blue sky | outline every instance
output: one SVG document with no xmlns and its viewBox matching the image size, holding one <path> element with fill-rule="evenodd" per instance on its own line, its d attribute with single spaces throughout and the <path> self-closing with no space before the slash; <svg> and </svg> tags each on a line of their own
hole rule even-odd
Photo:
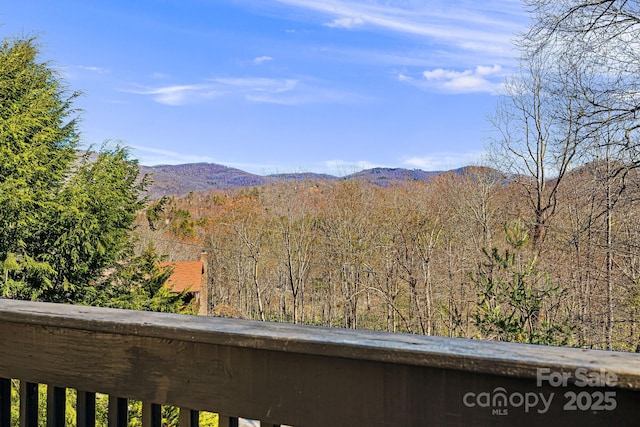
<svg viewBox="0 0 640 427">
<path fill-rule="evenodd" d="M 143 165 L 216 162 L 260 174 L 284 172 L 317 172 L 344 174 L 375 166 L 444 170 L 479 162 L 490 127 L 485 118 L 494 110 L 496 92 L 515 66 L 513 36 L 526 28 L 527 16 L 518 0 L 22 0 L 4 2 L 0 7 L 0 35 L 5 36 L 38 35 L 43 49 L 43 59 L 51 60 L 71 88 L 85 93 L 76 105 L 84 110 L 81 127 L 83 144 L 99 145 L 105 140 L 117 140 L 129 146 Z"/>
</svg>

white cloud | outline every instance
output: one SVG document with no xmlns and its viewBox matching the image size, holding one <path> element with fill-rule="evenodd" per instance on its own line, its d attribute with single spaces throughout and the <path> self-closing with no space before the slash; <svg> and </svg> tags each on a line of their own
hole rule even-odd
<svg viewBox="0 0 640 427">
<path fill-rule="evenodd" d="M 302 20 L 337 29 L 364 30 L 380 33 L 394 33 L 408 41 L 408 45 L 398 44 L 400 48 L 391 50 L 381 47 L 375 48 L 370 46 L 364 48 L 330 47 L 328 52 L 345 61 L 382 64 L 404 70 L 405 82 L 424 89 L 460 93 L 480 92 L 493 93 L 500 88 L 506 75 L 510 74 L 515 67 L 513 38 L 524 30 L 529 22 L 529 16 L 520 0 L 431 0 L 277 0 L 266 6 L 257 0 L 242 0 L 251 3 L 260 4 L 259 8 L 270 7 L 278 8 L 277 13 L 288 15 L 293 20 Z M 437 72 L 428 80 L 429 73 L 439 69 L 442 75 L 436 80 Z M 478 64 L 496 64 L 496 66 L 473 68 Z M 427 68 L 427 75 L 418 75 Z M 494 70 L 498 65 L 503 73 Z"/>
<path fill-rule="evenodd" d="M 273 59 L 273 57 L 267 56 L 259 56 L 261 57 L 257 57 L 253 60 L 254 64 L 259 65 L 266 62 L 274 60 Z"/>
<path fill-rule="evenodd" d="M 136 89 L 121 90 L 128 93 L 151 96 L 153 100 L 161 104 L 173 106 L 180 106 L 212 98 L 220 95 L 220 93 L 213 85 L 207 85 L 202 84 L 198 85 L 177 85 L 154 88 Z"/>
<path fill-rule="evenodd" d="M 364 24 L 364 20 L 360 17 L 344 17 L 340 18 L 336 18 L 329 22 L 322 25 L 332 28 L 340 28 L 351 29 L 357 26 L 360 26 Z"/>
<path fill-rule="evenodd" d="M 506 74 L 500 65 L 495 65 L 491 66 L 478 66 L 472 69 L 466 69 L 461 71 L 448 69 L 438 68 L 427 70 L 422 72 L 421 78 L 416 78 L 404 73 L 397 73 L 397 79 L 402 82 L 416 86 L 425 89 L 433 89 L 445 92 L 456 93 L 465 93 L 484 92 L 494 94 L 503 86 Z"/>
<path fill-rule="evenodd" d="M 155 79 L 159 79 L 164 80 L 169 78 L 172 77 L 168 74 L 160 72 L 156 72 L 152 73 L 151 77 Z"/>
<path fill-rule="evenodd" d="M 416 168 L 428 171 L 444 171 L 454 169 L 465 166 L 479 164 L 485 155 L 485 152 L 469 152 L 465 153 L 443 152 L 435 153 L 425 156 L 408 158 L 402 162 L 407 167 Z"/>
<path fill-rule="evenodd" d="M 90 66 L 78 65 L 78 66 L 73 67 L 81 70 L 88 71 L 96 73 L 101 74 L 109 73 L 109 70 L 105 68 L 101 67 L 94 66 Z"/>
<path fill-rule="evenodd" d="M 360 26 L 377 27 L 383 30 L 422 37 L 431 44 L 469 51 L 481 52 L 492 58 L 491 63 L 497 58 L 511 58 L 511 39 L 515 34 L 523 29 L 527 19 L 523 6 L 517 1 L 512 0 L 474 1 L 434 1 L 430 2 L 398 0 L 276 0 L 281 4 L 313 11 L 332 20 L 322 24 L 329 27 L 352 29 Z"/>
<path fill-rule="evenodd" d="M 278 93 L 290 91 L 294 89 L 298 83 L 298 80 L 294 79 L 263 78 L 259 77 L 235 78 L 228 78 L 215 78 L 213 81 L 224 86 L 234 87 L 247 92 L 265 92 Z"/>
<path fill-rule="evenodd" d="M 298 89 L 299 81 L 295 79 L 254 78 L 253 76 L 248 78 L 216 78 L 215 82 L 227 88 L 237 95 L 241 96 L 247 101 L 257 103 L 266 103 L 286 105 L 293 105 L 298 103 L 293 100 L 292 95 Z"/>
<path fill-rule="evenodd" d="M 131 89 L 123 89 L 122 92 L 150 96 L 155 102 L 172 106 L 179 106 L 208 101 L 219 98 L 237 98 L 254 103 L 262 103 L 286 105 L 293 105 L 323 103 L 356 103 L 365 102 L 366 98 L 355 94 L 323 87 L 322 83 L 310 81 L 303 82 L 299 79 L 283 78 L 241 77 L 219 77 L 202 84 L 177 85 L 158 87 L 138 87 Z"/>
<path fill-rule="evenodd" d="M 99 76 L 110 74 L 111 71 L 109 69 L 97 66 L 77 65 L 67 65 L 59 68 L 60 73 L 67 79 L 72 79 Z"/>
<path fill-rule="evenodd" d="M 476 74 L 482 76 L 488 76 L 497 74 L 501 72 L 502 68 L 498 65 L 494 65 L 490 67 L 486 66 L 477 66 L 475 70 Z"/>
<path fill-rule="evenodd" d="M 173 106 L 180 106 L 205 101 L 224 96 L 241 96 L 250 101 L 254 101 L 251 94 L 275 94 L 290 91 L 295 87 L 297 81 L 289 79 L 249 78 L 216 78 L 207 83 L 199 84 L 175 85 L 152 88 L 134 89 L 127 89 L 122 92 L 151 96 L 154 101 L 163 104 Z"/>
</svg>

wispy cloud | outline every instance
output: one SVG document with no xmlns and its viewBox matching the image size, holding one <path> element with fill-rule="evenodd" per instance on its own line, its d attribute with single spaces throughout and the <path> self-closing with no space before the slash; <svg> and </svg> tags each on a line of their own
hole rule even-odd
<svg viewBox="0 0 640 427">
<path fill-rule="evenodd" d="M 197 84 L 174 85 L 158 87 L 146 87 L 136 86 L 132 88 L 120 90 L 123 92 L 149 96 L 157 103 L 173 106 L 179 106 L 209 101 L 220 98 L 232 98 L 241 99 L 248 102 L 287 105 L 293 105 L 323 103 L 354 103 L 365 102 L 366 98 L 355 94 L 325 87 L 323 84 L 312 79 L 288 78 L 240 77 L 219 77 L 207 80 L 205 83 Z"/>
<path fill-rule="evenodd" d="M 279 15 L 288 13 L 292 20 L 303 20 L 337 30 L 368 31 L 380 34 L 391 34 L 396 38 L 402 38 L 406 42 L 394 43 L 394 49 L 349 46 L 328 48 L 328 53 L 342 61 L 382 64 L 403 71 L 395 74 L 400 80 L 425 90 L 434 90 L 451 93 L 469 93 L 473 92 L 494 93 L 501 87 L 505 76 L 509 75 L 516 66 L 512 38 L 525 29 L 530 19 L 520 0 L 455 0 L 332 0 L 276 0 L 266 7 L 261 1 L 259 8 L 278 8 Z M 242 0 L 257 4 L 258 0 Z"/>
<path fill-rule="evenodd" d="M 261 56 L 254 58 L 253 63 L 257 65 L 258 65 L 262 64 L 266 62 L 273 61 L 274 58 L 270 56 Z"/>
<path fill-rule="evenodd" d="M 173 106 L 178 106 L 195 103 L 221 95 L 215 86 L 204 84 L 198 84 L 196 85 L 176 85 L 150 88 L 123 89 L 120 91 L 134 94 L 151 96 L 153 100 L 161 104 Z"/>
<path fill-rule="evenodd" d="M 343 17 L 339 18 L 336 18 L 331 21 L 322 25 L 332 28 L 341 28 L 350 29 L 364 24 L 364 20 L 360 17 Z"/>
<path fill-rule="evenodd" d="M 152 78 L 161 80 L 165 80 L 171 77 L 169 74 L 161 72 L 155 72 L 151 74 L 151 76 Z"/>
<path fill-rule="evenodd" d="M 457 93 L 466 93 L 483 92 L 495 94 L 503 86 L 506 74 L 500 65 L 494 65 L 492 66 L 478 66 L 472 69 L 457 70 L 438 68 L 423 71 L 420 77 L 414 77 L 404 73 L 398 73 L 397 77 L 399 81 L 425 89 L 433 89 L 444 92 Z"/>
<path fill-rule="evenodd" d="M 293 105 L 300 102 L 293 99 L 300 83 L 298 79 L 285 79 L 253 77 L 233 78 L 228 77 L 224 78 L 216 78 L 214 81 L 221 86 L 226 88 L 229 92 L 237 96 L 243 97 L 246 101 L 258 103 L 266 103 L 286 105 Z"/>
<path fill-rule="evenodd" d="M 103 67 L 86 65 L 65 65 L 67 66 L 62 66 L 59 70 L 64 77 L 69 79 L 90 77 L 99 76 L 110 74 L 111 71 L 108 69 Z"/>
<path fill-rule="evenodd" d="M 449 170 L 469 165 L 480 164 L 486 154 L 480 151 L 478 152 L 470 152 L 464 153 L 446 152 L 434 153 L 424 156 L 410 157 L 403 161 L 405 167 L 417 168 L 427 171 L 432 171 Z"/>
<path fill-rule="evenodd" d="M 214 159 L 208 156 L 190 155 L 182 153 L 178 153 L 173 151 L 144 146 L 134 145 L 132 147 L 134 156 L 139 159 L 140 163 L 147 166 L 162 165 L 206 162 L 211 163 L 215 163 Z"/>
<path fill-rule="evenodd" d="M 251 92 L 266 92 L 279 93 L 291 91 L 297 86 L 299 82 L 297 79 L 279 78 L 247 77 L 223 77 L 213 79 L 214 82 L 222 86 L 238 88 L 242 91 Z"/>
<path fill-rule="evenodd" d="M 75 69 L 101 74 L 109 73 L 110 71 L 107 69 L 102 67 L 94 66 L 76 65 L 78 66 L 74 66 L 71 68 L 77 68 Z"/>
<path fill-rule="evenodd" d="M 489 66 L 478 66 L 474 69 L 469 69 L 461 71 L 449 70 L 440 68 L 423 72 L 423 77 L 427 82 L 436 84 L 439 88 L 456 92 L 494 92 L 503 85 L 504 79 L 504 74 L 500 65 Z"/>
<path fill-rule="evenodd" d="M 357 27 L 374 28 L 423 38 L 431 44 L 471 51 L 484 52 L 492 56 L 510 57 L 511 51 L 510 38 L 524 27 L 526 16 L 520 2 L 516 0 L 462 1 L 451 2 L 441 1 L 424 2 L 400 0 L 276 0 L 281 4 L 309 10 L 329 19 L 322 24 L 329 27 L 353 29 Z"/>
</svg>

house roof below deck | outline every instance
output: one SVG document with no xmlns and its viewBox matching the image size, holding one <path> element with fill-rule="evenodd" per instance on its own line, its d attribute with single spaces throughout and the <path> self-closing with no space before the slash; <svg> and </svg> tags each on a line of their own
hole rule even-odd
<svg viewBox="0 0 640 427">
<path fill-rule="evenodd" d="M 204 272 L 204 266 L 202 261 L 188 261 L 186 262 L 164 262 L 160 263 L 161 268 L 167 266 L 173 268 L 173 273 L 166 282 L 166 286 L 169 286 L 174 292 L 181 292 L 187 289 L 193 293 L 201 291 L 201 285 Z"/>
</svg>

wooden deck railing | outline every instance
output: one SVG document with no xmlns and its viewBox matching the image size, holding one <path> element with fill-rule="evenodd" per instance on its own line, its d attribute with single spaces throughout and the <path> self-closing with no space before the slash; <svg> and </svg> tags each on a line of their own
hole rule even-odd
<svg viewBox="0 0 640 427">
<path fill-rule="evenodd" d="M 221 425 L 236 425 L 238 416 L 262 421 L 261 425 L 325 426 L 520 425 L 640 425 L 640 355 L 635 354 L 360 331 L 235 320 L 40 303 L 0 300 L 0 379 L 0 427 L 10 426 L 10 378 L 20 380 L 20 425 L 37 426 L 37 384 L 48 384 L 47 426 L 64 426 L 65 388 L 78 389 L 77 426 L 95 425 L 95 392 L 109 394 L 109 426 L 124 426 L 127 422 L 127 399 L 143 400 L 143 425 L 160 426 L 160 404 L 182 407 L 180 426 L 198 424 L 198 411 L 212 411 L 230 416 L 220 416 Z"/>
</svg>

